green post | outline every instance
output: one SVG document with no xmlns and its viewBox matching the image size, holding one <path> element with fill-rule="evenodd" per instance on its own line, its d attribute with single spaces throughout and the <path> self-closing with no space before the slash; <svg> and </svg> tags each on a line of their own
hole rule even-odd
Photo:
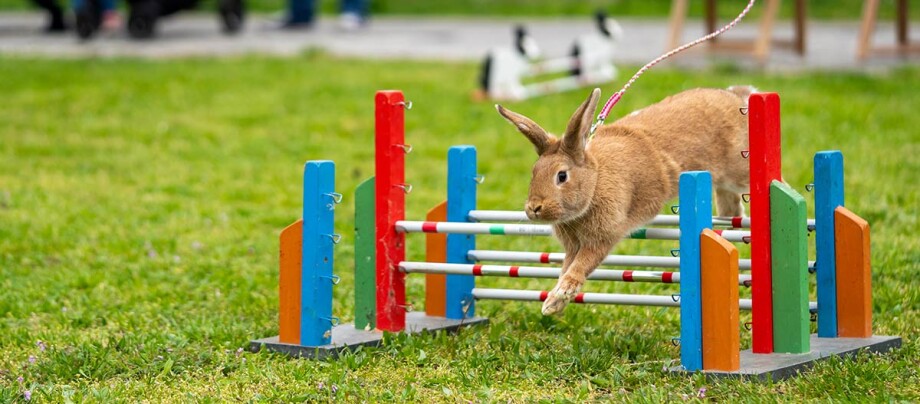
<svg viewBox="0 0 920 404">
<path fill-rule="evenodd" d="M 804 198 L 787 185 L 779 181 L 773 180 L 770 190 L 770 215 L 772 259 L 774 353 L 806 353 L 810 351 L 810 341 L 807 256 L 807 224 L 806 207 Z"/>
<path fill-rule="evenodd" d="M 356 188 L 355 203 L 355 249 L 354 253 L 355 265 L 355 328 L 361 330 L 373 330 L 376 326 L 376 277 L 375 254 L 375 179 L 371 177 L 363 182 Z"/>
</svg>

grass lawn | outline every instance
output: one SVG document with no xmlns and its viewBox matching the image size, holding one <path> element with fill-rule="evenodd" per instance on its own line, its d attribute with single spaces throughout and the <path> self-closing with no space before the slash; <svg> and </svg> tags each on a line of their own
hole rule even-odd
<svg viewBox="0 0 920 404">
<path fill-rule="evenodd" d="M 302 163 L 311 159 L 333 159 L 337 165 L 337 188 L 346 198 L 337 211 L 336 231 L 347 237 L 336 249 L 336 272 L 344 279 L 335 289 L 335 313 L 351 321 L 353 188 L 373 172 L 373 93 L 379 89 L 403 89 L 415 105 L 407 115 L 407 140 L 416 149 L 408 157 L 407 179 L 416 188 L 408 198 L 408 217 L 417 218 L 445 197 L 446 149 L 455 144 L 479 145 L 480 172 L 487 177 L 479 192 L 482 209 L 520 208 L 526 195 L 533 148 L 496 114 L 491 104 L 469 101 L 478 68 L 474 65 L 346 60 L 311 54 L 290 59 L 252 58 L 181 61 L 0 59 L 0 252 L 0 402 L 23 401 L 26 390 L 38 402 L 189 401 L 499 401 L 572 400 L 663 401 L 697 397 L 703 387 L 707 398 L 727 400 L 919 401 L 920 293 L 915 277 L 920 269 L 917 210 L 920 139 L 916 95 L 920 90 L 920 68 L 875 75 L 821 73 L 786 75 L 743 73 L 727 68 L 695 73 L 657 69 L 643 77 L 613 112 L 618 116 L 686 88 L 750 83 L 783 96 L 784 178 L 799 191 L 812 179 L 812 155 L 817 150 L 841 149 L 845 157 L 846 206 L 871 222 L 875 333 L 905 337 L 905 347 L 886 356 L 861 355 L 852 361 L 827 360 L 805 376 L 779 383 L 709 382 L 698 376 L 674 376 L 661 372 L 680 355 L 669 339 L 680 332 L 677 310 L 629 307 L 570 306 L 562 317 L 542 318 L 537 304 L 480 302 L 478 312 L 492 319 L 491 326 L 465 330 L 460 335 L 392 336 L 380 349 L 365 349 L 336 361 L 317 362 L 243 351 L 249 340 L 277 334 L 278 233 L 300 215 Z M 558 133 L 587 91 L 577 91 L 509 105 Z M 479 238 L 480 249 L 558 250 L 550 238 Z M 624 240 L 616 252 L 666 255 L 673 243 Z M 658 285 L 588 283 L 586 291 L 668 293 Z M 484 279 L 480 284 L 492 287 L 548 288 L 551 280 Z M 422 308 L 421 278 L 410 278 L 409 300 Z M 421 236 L 409 237 L 408 259 L 422 260 Z M 618 86 L 605 86 L 605 97 Z"/>
</svg>

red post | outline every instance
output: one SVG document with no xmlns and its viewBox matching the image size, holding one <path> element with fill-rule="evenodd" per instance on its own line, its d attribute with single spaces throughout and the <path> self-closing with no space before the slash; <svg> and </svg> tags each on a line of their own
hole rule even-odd
<svg viewBox="0 0 920 404">
<path fill-rule="evenodd" d="M 772 181 L 781 179 L 780 109 L 779 96 L 775 93 L 759 93 L 750 95 L 749 102 L 750 196 L 752 268 L 752 352 L 757 353 L 773 353 L 772 273 L 770 217 L 770 186 Z"/>
<path fill-rule="evenodd" d="M 376 172 L 375 190 L 376 230 L 376 287 L 377 326 L 379 330 L 395 332 L 402 331 L 405 326 L 405 275 L 398 270 L 398 263 L 405 260 L 405 235 L 395 231 L 395 222 L 405 218 L 404 165 L 404 118 L 404 97 L 401 91 L 378 91 L 375 96 L 376 148 L 375 166 Z"/>
</svg>

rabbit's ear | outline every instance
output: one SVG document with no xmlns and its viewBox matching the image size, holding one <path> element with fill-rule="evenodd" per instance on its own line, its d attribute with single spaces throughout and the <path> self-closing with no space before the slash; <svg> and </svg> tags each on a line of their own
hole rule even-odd
<svg viewBox="0 0 920 404">
<path fill-rule="evenodd" d="M 514 125 L 535 147 L 538 155 L 542 155 L 552 143 L 556 141 L 555 137 L 550 135 L 534 121 L 524 116 L 514 112 L 496 104 L 496 109 L 503 117 Z"/>
<path fill-rule="evenodd" d="M 583 104 L 581 104 L 570 119 L 563 138 L 562 149 L 569 155 L 578 161 L 583 160 L 588 132 L 591 126 L 592 121 L 600 96 L 601 92 L 599 88 L 595 88 Z"/>
</svg>

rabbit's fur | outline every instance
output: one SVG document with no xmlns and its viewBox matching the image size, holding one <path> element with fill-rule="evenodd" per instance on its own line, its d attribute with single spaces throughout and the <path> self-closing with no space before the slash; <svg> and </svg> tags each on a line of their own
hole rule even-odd
<svg viewBox="0 0 920 404">
<path fill-rule="evenodd" d="M 589 142 L 587 138 L 601 92 L 597 88 L 572 116 L 561 140 L 550 134 L 529 118 L 496 105 L 497 111 L 531 141 L 540 157 L 533 166 L 531 186 L 524 210 L 530 219 L 551 222 L 555 236 L 560 240 L 566 253 L 559 280 L 541 308 L 544 315 L 557 314 L 578 294 L 588 276 L 622 238 L 656 216 L 667 201 L 677 196 L 679 176 L 684 171 L 706 170 L 711 173 L 716 194 L 717 208 L 719 216 L 742 216 L 741 192 L 747 192 L 749 185 L 749 165 L 740 152 L 748 148 L 747 116 L 742 111 L 753 88 L 748 86 L 738 86 L 727 89 L 693 89 L 674 95 L 607 125 L 597 128 L 595 137 Z"/>
</svg>

